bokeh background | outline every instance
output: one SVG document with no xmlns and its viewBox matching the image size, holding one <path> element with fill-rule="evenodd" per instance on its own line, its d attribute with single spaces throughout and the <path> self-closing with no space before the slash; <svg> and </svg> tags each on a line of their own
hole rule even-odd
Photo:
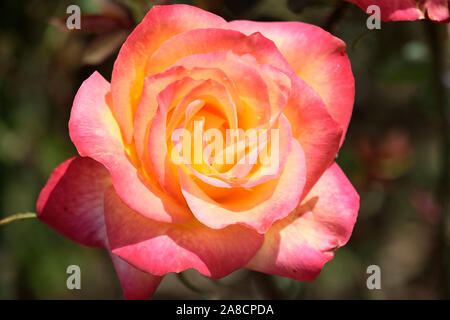
<svg viewBox="0 0 450 320">
<path fill-rule="evenodd" d="M 351 241 L 338 251 L 334 259 L 326 265 L 315 282 L 305 283 L 244 270 L 236 272 L 224 279 L 212 281 L 189 269 L 180 276 L 172 274 L 164 279 L 153 298 L 178 299 L 329 299 L 428 299 L 449 298 L 450 285 L 449 156 L 450 148 L 449 122 L 450 78 L 449 25 L 430 23 L 426 21 L 383 23 L 381 30 L 368 31 L 366 25 L 367 15 L 358 7 L 331 0 L 201 0 L 197 1 L 159 1 L 159 3 L 189 3 L 219 14 L 227 19 L 276 20 L 297 20 L 322 26 L 346 42 L 356 81 L 356 102 L 346 141 L 336 160 L 361 195 L 361 208 Z M 136 0 L 86 0 L 80 1 L 2 0 L 0 6 L 0 219 L 18 212 L 34 212 L 37 196 L 53 168 L 77 153 L 69 138 L 67 125 L 73 98 L 82 81 L 97 69 L 109 81 L 114 60 L 121 44 L 136 24 L 156 1 Z M 119 284 L 108 256 L 103 250 L 83 247 L 68 240 L 35 219 L 16 222 L 0 227 L 0 299 L 115 299 L 122 298 Z M 82 14 L 82 31 L 73 33 L 64 28 L 67 7 L 72 4 L 80 5 Z M 68 290 L 66 286 L 66 267 L 73 264 L 80 266 L 82 274 L 81 290 Z M 368 265 L 378 265 L 381 269 L 381 290 L 369 290 L 366 285 Z"/>
</svg>

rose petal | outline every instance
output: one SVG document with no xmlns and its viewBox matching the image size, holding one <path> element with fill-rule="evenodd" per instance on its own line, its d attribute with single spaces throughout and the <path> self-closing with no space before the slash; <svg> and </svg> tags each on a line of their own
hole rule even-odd
<svg viewBox="0 0 450 320">
<path fill-rule="evenodd" d="M 107 232 L 113 253 L 117 255 L 139 269 L 152 274 L 160 276 L 170 272 L 180 272 L 189 268 L 194 268 L 204 275 L 213 278 L 220 278 L 244 266 L 261 246 L 263 240 L 262 236 L 253 231 L 242 226 L 232 226 L 219 230 L 210 229 L 197 222 L 185 224 L 171 224 L 156 222 L 145 218 L 128 208 L 120 199 L 111 187 L 105 194 L 105 219 L 107 227 Z"/>
<path fill-rule="evenodd" d="M 236 189 L 234 194 L 225 199 L 220 202 L 216 201 L 207 195 L 190 176 L 180 169 L 179 173 L 182 192 L 189 206 L 196 218 L 204 224 L 211 228 L 220 229 L 233 224 L 241 224 L 253 229 L 261 233 L 266 232 L 275 221 L 285 218 L 298 205 L 305 181 L 304 153 L 296 140 L 292 139 L 292 150 L 288 157 L 283 171 L 279 179 L 269 181 L 250 190 L 240 189 Z"/>
<path fill-rule="evenodd" d="M 175 65 L 180 65 L 190 69 L 197 67 L 206 68 L 218 68 L 223 71 L 226 75 L 233 83 L 236 89 L 239 98 L 235 101 L 237 108 L 239 127 L 243 129 L 253 128 L 266 123 L 270 120 L 270 103 L 268 87 L 258 70 L 258 69 L 242 60 L 237 55 L 230 51 L 214 51 L 214 52 L 190 55 L 177 61 Z M 241 101 L 245 102 L 241 105 Z"/>
<path fill-rule="evenodd" d="M 199 28 L 218 28 L 223 27 L 227 24 L 221 17 L 192 6 L 184 5 L 172 5 L 168 6 L 153 6 L 142 21 L 134 30 L 130 35 L 120 50 L 118 57 L 114 65 L 111 82 L 114 111 L 124 135 L 124 140 L 131 144 L 133 133 L 133 122 L 134 116 L 142 90 L 144 79 L 148 74 L 144 72 L 149 58 L 159 46 L 168 39 L 179 33 L 189 30 Z"/>
<path fill-rule="evenodd" d="M 106 247 L 107 242 L 104 224 L 103 209 L 103 195 L 105 188 L 111 184 L 108 171 L 98 162 L 89 158 L 74 157 L 67 160 L 60 165 L 54 170 L 45 186 L 40 193 L 37 203 L 37 214 L 39 219 L 63 235 L 74 241 L 87 246 L 102 247 Z"/>
<path fill-rule="evenodd" d="M 346 244 L 349 239 L 356 220 L 359 204 L 359 196 L 337 164 L 335 162 L 323 175 L 304 200 L 297 210 L 288 217 L 274 225 L 265 235 L 265 240 L 261 249 L 250 262 L 247 267 L 253 270 L 291 278 L 302 281 L 311 281 L 315 279 L 326 262 L 332 259 L 336 249 Z"/>
<path fill-rule="evenodd" d="M 381 14 L 381 19 L 384 21 L 390 21 L 413 20 L 422 19 L 426 18 L 433 21 L 440 22 L 449 22 L 450 17 L 449 0 L 392 0 L 388 1 L 384 0 L 346 0 L 356 4 L 364 10 L 367 11 L 368 6 L 372 5 L 376 5 L 380 8 Z"/>
<path fill-rule="evenodd" d="M 147 142 L 148 146 L 148 156 L 154 173 L 160 185 L 168 192 L 173 195 L 182 197 L 177 176 L 172 167 L 173 167 L 168 154 L 168 150 L 167 146 L 168 138 L 166 134 L 168 113 L 175 108 L 176 104 L 193 90 L 199 87 L 204 82 L 194 80 L 190 78 L 184 78 L 170 84 L 162 91 L 157 95 L 158 107 L 155 116 L 152 121 L 149 130 Z M 143 96 L 149 96 L 145 92 L 152 89 L 144 88 L 144 92 Z M 145 99 L 140 101 L 143 105 L 149 102 Z"/>
<path fill-rule="evenodd" d="M 427 18 L 433 21 L 442 22 L 450 22 L 450 2 L 447 0 L 428 0 L 427 2 L 426 0 L 424 7 L 424 11 L 426 11 Z"/>
<path fill-rule="evenodd" d="M 153 168 L 150 161 L 148 146 L 148 138 L 151 125 L 154 117 L 158 108 L 157 96 L 162 91 L 170 84 L 181 79 L 187 75 L 187 70 L 182 67 L 173 67 L 162 73 L 152 76 L 150 76 L 145 79 L 142 94 L 136 113 L 134 121 L 134 139 L 137 155 L 144 168 L 149 175 L 153 176 Z"/>
<path fill-rule="evenodd" d="M 236 108 L 227 91 L 225 86 L 211 79 L 200 81 L 189 78 L 185 78 L 171 84 L 158 95 L 158 109 L 150 127 L 148 142 L 149 157 L 159 182 L 163 186 L 169 191 L 173 191 L 176 187 L 179 192 L 179 184 L 173 185 L 178 180 L 174 174 L 172 164 L 168 153 L 167 142 L 168 139 L 167 134 L 171 134 L 172 130 L 167 124 L 168 113 L 173 110 L 170 122 L 174 122 L 174 126 L 186 117 L 185 122 L 189 121 L 205 104 L 214 105 L 214 108 L 226 118 L 231 128 L 236 128 L 237 124 Z M 197 145 L 198 141 L 193 141 L 193 147 Z"/>
<path fill-rule="evenodd" d="M 345 51 L 345 43 L 322 29 L 318 27 L 304 23 L 296 22 L 264 22 L 242 21 L 233 21 L 228 24 L 233 29 L 249 34 L 260 32 L 266 37 L 272 40 L 292 67 L 295 73 L 315 90 L 325 102 L 327 108 L 331 115 L 341 126 L 344 133 L 341 139 L 341 145 L 352 113 L 354 98 L 354 80 L 350 63 Z"/>
<path fill-rule="evenodd" d="M 292 140 L 292 131 L 290 123 L 284 115 L 280 115 L 277 126 L 271 127 L 262 136 L 265 140 L 269 140 L 270 143 L 264 145 L 262 149 L 256 148 L 259 153 L 260 159 L 264 161 L 261 157 L 262 153 L 263 153 L 268 157 L 266 166 L 260 165 L 257 169 L 244 179 L 237 179 L 235 183 L 244 188 L 251 188 L 270 180 L 279 177 L 284 169 L 287 159 L 291 151 L 292 143 L 289 142 Z M 272 162 L 270 158 L 274 156 L 270 151 L 273 143 L 274 145 L 273 151 L 278 155 L 276 161 Z M 278 138 L 273 141 L 271 139 L 272 130 L 278 130 Z M 242 166 L 239 162 L 234 168 L 243 170 L 247 166 L 243 160 Z M 243 172 L 248 173 L 248 169 Z M 269 165 L 273 166 L 269 169 Z"/>
<path fill-rule="evenodd" d="M 203 54 L 218 51 L 225 51 L 232 50 L 235 54 L 240 55 L 251 54 L 259 64 L 268 64 L 284 70 L 292 70 L 289 64 L 277 48 L 273 41 L 263 36 L 261 33 L 257 32 L 247 35 L 237 31 L 229 29 L 208 28 L 192 30 L 179 34 L 166 41 L 151 57 L 148 62 L 146 74 L 152 74 L 164 71 L 179 60 L 185 57 L 192 55 Z"/>
<path fill-rule="evenodd" d="M 210 79 L 215 81 L 224 85 L 231 97 L 231 101 L 239 102 L 239 97 L 233 84 L 224 73 L 222 70 L 209 68 L 210 69 L 196 67 L 189 70 L 181 66 L 175 66 L 162 73 L 147 77 L 145 81 L 141 99 L 136 114 L 134 128 L 134 137 L 137 153 L 143 165 L 149 173 L 154 170 L 149 160 L 148 141 L 149 133 L 158 105 L 157 96 L 172 83 L 179 81 L 185 78 L 191 78 L 195 80 L 206 80 Z M 167 132 L 171 133 L 178 124 L 175 120 L 173 116 L 167 125 Z M 231 110 L 224 112 L 227 114 L 234 113 L 228 117 L 234 120 L 230 121 L 233 128 L 235 121 L 235 110 Z M 180 116 L 184 119 L 184 114 L 180 112 Z"/>
<path fill-rule="evenodd" d="M 102 163 L 110 172 L 113 185 L 123 201 L 135 210 L 145 216 L 158 221 L 175 222 L 189 221 L 193 218 L 186 204 L 176 202 L 173 198 L 163 192 L 155 182 L 143 177 L 143 173 L 136 168 L 132 162 L 134 160 L 133 150 L 125 146 L 121 138 L 120 130 L 110 109 L 110 97 L 109 84 L 100 74 L 96 72 L 82 84 L 75 98 L 69 123 L 70 137 L 81 156 L 88 156 Z"/>
<path fill-rule="evenodd" d="M 289 120 L 293 131 L 293 135 L 300 143 L 305 154 L 306 168 L 306 182 L 303 194 L 304 197 L 334 160 L 339 149 L 342 135 L 342 130 L 338 123 L 330 116 L 323 101 L 313 89 L 303 81 L 294 75 L 291 76 L 292 84 L 291 96 L 283 112 Z"/>
<path fill-rule="evenodd" d="M 64 162 L 55 169 L 41 192 L 37 202 L 37 211 L 39 219 L 57 231 L 75 242 L 88 246 L 101 247 L 109 250 L 109 244 L 106 234 L 103 205 L 104 201 L 104 192 L 111 184 L 107 169 L 98 162 L 90 158 L 74 157 Z M 162 278 L 150 275 L 136 269 L 111 253 L 112 259 L 126 299 L 150 299 Z"/>
<path fill-rule="evenodd" d="M 157 277 L 139 270 L 132 266 L 128 263 L 119 257 L 114 254 L 110 253 L 111 258 L 114 264 L 116 272 L 119 278 L 119 279 L 125 299 L 130 300 L 145 300 L 150 298 L 159 285 L 163 277 Z"/>
<path fill-rule="evenodd" d="M 380 8 L 381 18 L 384 21 L 414 20 L 421 19 L 423 18 L 423 14 L 418 8 L 417 4 L 415 0 L 353 0 L 346 0 L 346 1 L 354 3 L 361 7 L 365 11 L 367 11 L 367 8 L 372 5 L 376 5 Z"/>
</svg>

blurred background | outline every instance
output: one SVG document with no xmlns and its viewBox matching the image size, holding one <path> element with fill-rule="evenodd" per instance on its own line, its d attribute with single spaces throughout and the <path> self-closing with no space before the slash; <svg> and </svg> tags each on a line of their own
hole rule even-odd
<svg viewBox="0 0 450 320">
<path fill-rule="evenodd" d="M 34 212 L 37 197 L 53 168 L 77 153 L 69 138 L 67 125 L 73 98 L 82 81 L 97 69 L 109 81 L 114 60 L 122 42 L 153 4 L 188 3 L 216 13 L 227 19 L 304 21 L 322 26 L 345 41 L 356 81 L 356 99 L 353 116 L 346 139 L 337 161 L 361 195 L 361 208 L 352 238 L 324 268 L 315 282 L 305 283 L 243 270 L 220 280 L 209 280 L 190 270 L 179 276 L 172 274 L 166 277 L 154 295 L 154 299 L 329 299 L 427 299 L 450 298 L 450 278 L 449 161 L 450 145 L 449 122 L 450 78 L 449 25 L 430 23 L 426 21 L 383 23 L 381 30 L 368 31 L 366 25 L 367 15 L 356 6 L 333 0 L 248 0 L 151 1 L 145 0 L 88 0 L 78 1 L 2 0 L 0 6 L 0 219 L 18 212 Z M 68 240 L 34 218 L 0 226 L 0 299 L 122 299 L 120 286 L 108 256 L 104 250 L 83 247 Z M 82 30 L 70 33 L 65 26 L 67 7 L 72 4 L 80 5 L 82 15 Z M 66 286 L 66 267 L 73 264 L 81 266 L 82 290 L 68 290 Z M 369 290 L 366 285 L 367 269 L 371 264 L 381 267 L 381 290 Z"/>
</svg>

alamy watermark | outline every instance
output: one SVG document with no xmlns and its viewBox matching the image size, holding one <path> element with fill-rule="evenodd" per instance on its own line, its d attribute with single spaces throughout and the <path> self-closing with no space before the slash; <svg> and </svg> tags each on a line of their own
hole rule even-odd
<svg viewBox="0 0 450 320">
<path fill-rule="evenodd" d="M 79 266 L 77 265 L 71 265 L 67 267 L 66 272 L 66 273 L 71 275 L 66 279 L 66 285 L 69 290 L 73 290 L 75 289 L 80 290 L 81 288 L 81 270 Z"/>
<path fill-rule="evenodd" d="M 381 288 L 381 268 L 377 265 L 371 265 L 367 267 L 367 271 L 365 272 L 370 275 L 367 279 L 366 283 L 367 287 L 370 291 L 375 289 L 380 290 Z"/>
<path fill-rule="evenodd" d="M 79 6 L 77 5 L 71 5 L 67 7 L 66 12 L 66 13 L 71 15 L 66 19 L 66 25 L 69 30 L 77 29 L 81 29 L 81 10 Z"/>
<path fill-rule="evenodd" d="M 366 21 L 366 25 L 369 30 L 380 29 L 381 29 L 381 10 L 379 6 L 375 5 L 371 5 L 367 7 L 366 13 L 370 15 Z"/>
</svg>

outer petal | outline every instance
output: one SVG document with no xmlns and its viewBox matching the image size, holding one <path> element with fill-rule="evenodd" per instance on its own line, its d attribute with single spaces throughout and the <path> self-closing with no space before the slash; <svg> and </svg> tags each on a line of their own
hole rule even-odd
<svg viewBox="0 0 450 320">
<path fill-rule="evenodd" d="M 111 246 L 112 252 L 116 254 L 137 268 L 155 275 L 163 275 L 169 272 L 180 272 L 189 268 L 194 268 L 204 275 L 214 278 L 220 278 L 244 266 L 261 246 L 264 237 L 255 232 L 242 226 L 233 226 L 220 230 L 210 229 L 197 222 L 176 225 L 156 222 L 145 218 L 128 208 L 120 199 L 111 187 L 105 194 L 105 218 L 108 236 Z"/>
<path fill-rule="evenodd" d="M 344 134 L 341 139 L 341 145 L 348 126 L 353 108 L 354 96 L 354 80 L 350 63 L 345 51 L 345 43 L 322 29 L 313 25 L 297 22 L 263 22 L 241 21 L 233 21 L 228 24 L 233 29 L 249 34 L 260 32 L 266 37 L 272 40 L 300 78 L 310 85 L 323 99 L 331 115 L 342 127 Z"/>
<path fill-rule="evenodd" d="M 265 235 L 265 240 L 261 249 L 250 262 L 247 267 L 254 270 L 291 278 L 302 281 L 311 281 L 315 279 L 326 262 L 332 259 L 334 251 L 347 243 L 355 223 L 359 206 L 359 196 L 338 166 L 335 162 L 323 175 L 296 211 L 288 217 L 274 225 Z"/>
<path fill-rule="evenodd" d="M 69 123 L 70 136 L 81 156 L 88 156 L 102 163 L 110 172 L 113 185 L 123 200 L 131 207 L 145 216 L 158 221 L 174 222 L 189 221 L 192 217 L 186 205 L 178 203 L 160 189 L 155 183 L 143 177 L 142 173 L 136 167 L 137 163 L 133 164 L 133 152 L 123 143 L 117 123 L 109 107 L 110 101 L 109 83 L 96 72 L 82 84 L 75 98 Z"/>
<path fill-rule="evenodd" d="M 132 300 L 142 300 L 149 299 L 157 288 L 163 277 L 158 277 L 141 271 L 132 266 L 123 260 L 119 257 L 111 253 L 110 255 L 115 267 L 116 272 L 119 278 L 124 296 L 125 299 Z"/>
<path fill-rule="evenodd" d="M 45 186 L 40 193 L 37 203 L 37 213 L 40 220 L 70 239 L 86 246 L 103 247 L 107 245 L 103 213 L 103 195 L 105 188 L 111 184 L 108 171 L 99 163 L 89 158 L 74 157 L 66 161 L 60 165 L 54 170 Z"/>
<path fill-rule="evenodd" d="M 337 122 L 330 116 L 323 101 L 313 89 L 302 80 L 295 76 L 291 76 L 292 82 L 291 96 L 284 113 L 289 120 L 293 129 L 293 135 L 300 143 L 304 151 L 306 164 L 307 174 L 306 182 L 303 194 L 304 197 L 334 160 L 339 149 L 343 133 L 341 128 Z"/>
<path fill-rule="evenodd" d="M 56 168 L 50 177 L 46 185 L 41 192 L 37 204 L 37 211 L 39 219 L 60 233 L 72 240 L 81 244 L 109 249 L 109 244 L 107 239 L 103 211 L 103 202 L 105 189 L 111 185 L 108 171 L 98 162 L 90 158 L 75 157 L 66 161 Z M 112 254 L 111 255 L 126 299 L 148 299 L 153 294 L 162 278 L 147 274 L 136 269 Z"/>
<path fill-rule="evenodd" d="M 283 171 L 278 179 L 269 181 L 250 190 L 241 189 L 236 190 L 237 194 L 231 195 L 228 200 L 222 199 L 219 203 L 207 195 L 196 183 L 192 178 L 179 169 L 181 187 L 184 196 L 189 206 L 196 218 L 204 224 L 212 228 L 219 229 L 235 224 L 241 224 L 253 229 L 261 233 L 266 232 L 274 222 L 284 218 L 297 207 L 304 187 L 305 179 L 304 154 L 299 144 L 296 140 L 292 139 L 292 150 L 288 157 Z"/>
<path fill-rule="evenodd" d="M 450 1 L 448 0 L 429 0 L 425 3 L 424 8 L 425 11 L 426 9 L 427 16 L 430 20 L 440 22 L 449 22 L 450 20 Z"/>
<path fill-rule="evenodd" d="M 165 42 L 151 57 L 148 62 L 147 74 L 151 74 L 164 71 L 179 60 L 190 55 L 204 54 L 210 52 L 231 50 L 236 54 L 240 55 L 251 54 L 259 64 L 268 64 L 281 69 L 291 70 L 290 65 L 277 48 L 273 41 L 265 37 L 259 31 L 246 36 L 244 33 L 229 29 L 218 29 L 210 28 L 191 30 L 175 36 Z"/>
<path fill-rule="evenodd" d="M 220 28 L 225 26 L 226 22 L 220 17 L 192 6 L 182 5 L 171 5 L 169 6 L 154 6 L 147 14 L 143 20 L 130 35 L 122 47 L 115 63 L 112 75 L 112 97 L 114 104 L 114 112 L 117 117 L 127 143 L 131 143 L 133 134 L 132 130 L 134 116 L 140 96 L 145 76 L 144 72 L 149 58 L 160 45 L 168 39 L 179 33 L 198 28 Z"/>
<path fill-rule="evenodd" d="M 365 11 L 367 11 L 367 8 L 371 5 L 376 5 L 380 7 L 381 13 L 381 19 L 384 21 L 414 20 L 423 18 L 423 14 L 418 7 L 415 0 L 345 0 L 356 4 L 360 7 Z"/>
</svg>

